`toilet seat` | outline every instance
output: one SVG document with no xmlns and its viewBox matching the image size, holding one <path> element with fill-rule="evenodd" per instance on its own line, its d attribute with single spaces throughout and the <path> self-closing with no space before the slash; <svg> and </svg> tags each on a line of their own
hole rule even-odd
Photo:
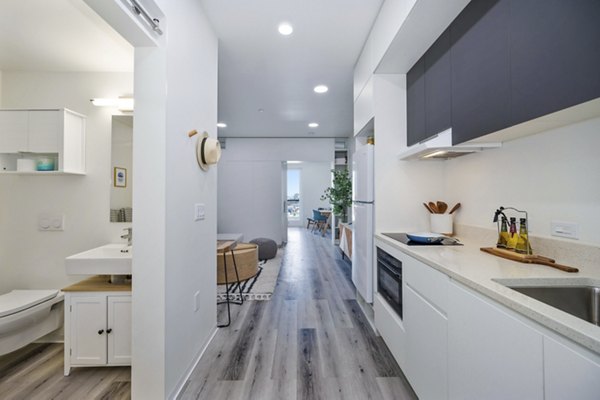
<svg viewBox="0 0 600 400">
<path fill-rule="evenodd" d="M 32 307 L 52 299 L 56 297 L 59 291 L 57 290 L 14 290 L 10 292 L 0 296 L 0 318 L 14 314 Z"/>
</svg>

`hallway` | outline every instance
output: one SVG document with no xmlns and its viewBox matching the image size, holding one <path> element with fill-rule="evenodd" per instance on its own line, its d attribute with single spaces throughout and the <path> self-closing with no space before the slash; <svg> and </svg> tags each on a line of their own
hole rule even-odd
<svg viewBox="0 0 600 400">
<path fill-rule="evenodd" d="M 303 228 L 290 228 L 282 267 L 272 301 L 248 301 L 242 306 L 232 306 L 232 325 L 219 330 L 181 393 L 180 399 L 329 399 L 411 399 L 416 398 L 381 338 L 375 335 L 356 302 L 351 277 L 351 267 L 331 244 L 330 240 Z M 220 322 L 226 318 L 225 305 L 219 307 Z"/>
</svg>

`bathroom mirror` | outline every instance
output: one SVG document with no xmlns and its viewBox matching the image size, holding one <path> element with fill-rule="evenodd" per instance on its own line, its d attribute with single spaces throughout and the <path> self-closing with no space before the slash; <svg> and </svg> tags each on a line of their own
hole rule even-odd
<svg viewBox="0 0 600 400">
<path fill-rule="evenodd" d="M 133 125 L 133 116 L 127 115 L 112 115 L 112 134 L 111 157 L 110 182 L 111 186 L 110 205 L 110 222 L 131 222 L 132 218 L 132 155 Z"/>
</svg>

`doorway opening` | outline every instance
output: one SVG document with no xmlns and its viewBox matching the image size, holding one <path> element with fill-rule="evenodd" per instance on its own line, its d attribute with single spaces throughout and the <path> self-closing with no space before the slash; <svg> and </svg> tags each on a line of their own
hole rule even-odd
<svg viewBox="0 0 600 400">
<path fill-rule="evenodd" d="M 288 226 L 300 226 L 302 219 L 302 200 L 301 185 L 302 171 L 298 168 L 288 168 L 287 173 L 287 192 L 286 205 Z"/>
</svg>

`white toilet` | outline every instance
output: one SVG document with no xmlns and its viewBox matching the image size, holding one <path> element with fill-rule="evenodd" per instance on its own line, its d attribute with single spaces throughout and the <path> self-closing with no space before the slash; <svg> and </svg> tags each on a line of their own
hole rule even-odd
<svg viewBox="0 0 600 400">
<path fill-rule="evenodd" d="M 14 290 L 0 296 L 0 356 L 18 349 L 55 330 L 62 326 L 64 317 L 63 308 L 63 293 L 57 290 Z"/>
</svg>

